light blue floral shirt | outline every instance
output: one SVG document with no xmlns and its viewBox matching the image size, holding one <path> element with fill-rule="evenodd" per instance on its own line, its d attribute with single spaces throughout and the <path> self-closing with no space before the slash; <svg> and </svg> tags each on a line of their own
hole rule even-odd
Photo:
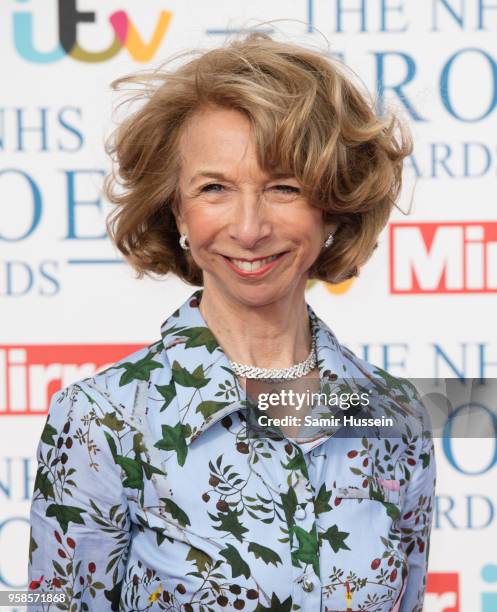
<svg viewBox="0 0 497 612">
<path fill-rule="evenodd" d="M 340 426 L 308 441 L 283 437 L 250 435 L 249 421 L 260 412 L 247 399 L 225 356 L 198 309 L 203 290 L 198 290 L 161 325 L 161 340 L 128 356 L 104 371 L 67 387 L 54 394 L 37 452 L 38 468 L 32 501 L 29 564 L 30 589 L 64 591 L 70 610 L 164 610 L 178 612 L 222 610 L 328 612 L 337 611 L 422 612 L 435 484 L 435 463 L 427 413 L 413 385 L 360 359 L 342 345 L 309 305 L 308 311 L 316 335 L 318 363 L 321 381 L 370 381 L 373 392 L 386 396 L 386 409 L 404 428 L 401 436 L 340 435 Z M 53 605 L 38 606 L 38 610 L 58 609 Z"/>
</svg>

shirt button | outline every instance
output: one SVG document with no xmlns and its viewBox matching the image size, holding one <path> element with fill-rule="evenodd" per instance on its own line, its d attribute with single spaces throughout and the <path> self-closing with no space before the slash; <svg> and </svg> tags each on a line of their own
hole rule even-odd
<svg viewBox="0 0 497 612">
<path fill-rule="evenodd" d="M 304 578 L 303 585 L 303 590 L 306 592 L 311 592 L 314 588 L 314 584 L 311 580 L 305 579 Z"/>
<path fill-rule="evenodd" d="M 297 520 L 302 520 L 306 518 L 306 513 L 307 515 L 305 508 L 299 506 L 295 511 L 294 515 Z"/>
</svg>

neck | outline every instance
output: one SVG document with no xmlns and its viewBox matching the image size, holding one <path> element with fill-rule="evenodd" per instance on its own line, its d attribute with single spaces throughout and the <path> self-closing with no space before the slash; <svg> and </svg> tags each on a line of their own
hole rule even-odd
<svg viewBox="0 0 497 612">
<path fill-rule="evenodd" d="M 200 313 L 230 360 L 249 365 L 265 368 L 286 368 L 306 359 L 310 351 L 312 335 L 304 294 L 305 286 L 300 290 L 267 304 L 255 306 L 241 302 L 211 286 L 205 286 L 200 305 Z"/>
</svg>

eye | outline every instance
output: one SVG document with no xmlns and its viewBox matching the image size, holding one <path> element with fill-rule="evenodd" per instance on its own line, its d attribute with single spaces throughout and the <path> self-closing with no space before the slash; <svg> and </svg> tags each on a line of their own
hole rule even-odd
<svg viewBox="0 0 497 612">
<path fill-rule="evenodd" d="M 290 185 L 280 184 L 282 185 L 275 185 L 271 187 L 271 189 L 275 189 L 284 193 L 299 193 L 300 191 L 301 190 L 297 187 Z"/>
<path fill-rule="evenodd" d="M 200 191 L 203 192 L 219 192 L 224 189 L 224 186 L 220 184 L 210 184 L 203 186 Z"/>
</svg>

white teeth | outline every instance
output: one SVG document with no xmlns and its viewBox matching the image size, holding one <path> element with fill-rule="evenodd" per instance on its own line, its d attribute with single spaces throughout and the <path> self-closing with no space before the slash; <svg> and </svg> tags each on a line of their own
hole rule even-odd
<svg viewBox="0 0 497 612">
<path fill-rule="evenodd" d="M 239 269 L 250 272 L 259 270 L 261 268 L 277 258 L 276 254 L 275 256 L 270 257 L 252 262 L 241 260 L 234 259 L 230 259 Z"/>
</svg>

